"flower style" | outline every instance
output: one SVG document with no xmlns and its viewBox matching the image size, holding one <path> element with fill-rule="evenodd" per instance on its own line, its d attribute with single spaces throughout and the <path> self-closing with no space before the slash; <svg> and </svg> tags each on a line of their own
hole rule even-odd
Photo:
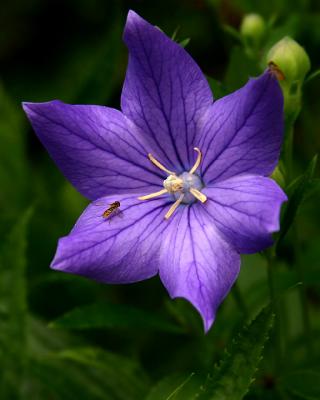
<svg viewBox="0 0 320 400">
<path fill-rule="evenodd" d="M 84 276 L 107 283 L 130 283 L 150 278 L 158 273 L 172 298 L 183 297 L 192 303 L 202 316 L 206 332 L 211 327 L 218 307 L 231 288 L 239 272 L 240 264 L 240 253 L 255 253 L 272 244 L 271 233 L 279 230 L 279 213 L 286 196 L 273 180 L 268 178 L 277 164 L 282 140 L 283 124 L 282 120 L 283 98 L 277 80 L 268 70 L 258 78 L 252 79 L 241 89 L 221 99 L 214 101 L 208 83 L 197 65 L 184 49 L 131 10 L 125 26 L 124 40 L 130 52 L 129 62 L 121 98 L 121 111 L 101 106 L 69 105 L 56 101 L 41 103 L 24 103 L 24 109 L 38 136 L 63 173 L 80 192 L 92 201 L 80 217 L 69 235 L 60 239 L 52 268 Z M 104 212 L 115 201 L 120 201 L 123 218 L 114 217 L 109 221 L 102 217 Z"/>
</svg>

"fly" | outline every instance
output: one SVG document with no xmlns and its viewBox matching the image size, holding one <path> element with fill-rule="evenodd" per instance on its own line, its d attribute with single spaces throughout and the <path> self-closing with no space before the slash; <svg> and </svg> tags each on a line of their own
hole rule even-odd
<svg viewBox="0 0 320 400">
<path fill-rule="evenodd" d="M 107 209 L 103 212 L 102 217 L 106 219 L 109 218 L 110 218 L 115 215 L 120 213 L 121 212 L 120 207 L 120 202 L 118 201 L 114 201 L 116 202 L 111 203 Z"/>
</svg>

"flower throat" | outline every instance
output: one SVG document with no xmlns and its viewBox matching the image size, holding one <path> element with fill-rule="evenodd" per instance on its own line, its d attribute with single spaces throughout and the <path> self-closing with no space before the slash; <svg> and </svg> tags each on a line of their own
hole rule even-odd
<svg viewBox="0 0 320 400">
<path fill-rule="evenodd" d="M 165 167 L 149 153 L 148 157 L 151 162 L 160 169 L 168 174 L 168 176 L 163 182 L 164 189 L 144 196 L 138 197 L 139 200 L 148 200 L 162 195 L 168 193 L 173 195 L 176 200 L 169 209 L 165 215 L 164 219 L 169 219 L 170 217 L 181 203 L 189 204 L 197 200 L 203 203 L 206 202 L 207 198 L 201 191 L 203 185 L 201 180 L 195 173 L 200 165 L 202 158 L 202 154 L 199 148 L 195 147 L 194 149 L 198 154 L 195 163 L 189 172 L 184 172 L 178 176 L 175 172 L 169 170 Z"/>
</svg>

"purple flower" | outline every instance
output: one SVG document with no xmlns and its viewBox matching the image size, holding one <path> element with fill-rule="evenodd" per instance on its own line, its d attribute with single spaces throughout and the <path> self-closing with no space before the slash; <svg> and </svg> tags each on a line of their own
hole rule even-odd
<svg viewBox="0 0 320 400">
<path fill-rule="evenodd" d="M 232 286 L 239 272 L 241 253 L 254 253 L 272 245 L 271 233 L 279 230 L 279 213 L 286 196 L 273 180 L 268 178 L 277 164 L 282 138 L 283 125 L 282 121 L 283 101 L 281 91 L 275 77 L 268 71 L 256 79 L 251 79 L 242 89 L 214 102 L 208 83 L 199 68 L 187 52 L 158 29 L 130 10 L 124 33 L 124 40 L 130 52 L 129 63 L 121 99 L 121 111 L 101 106 L 69 105 L 56 101 L 41 103 L 24 103 L 24 109 L 39 138 L 63 173 L 81 193 L 92 201 L 80 217 L 69 235 L 60 239 L 52 268 L 84 276 L 107 283 L 130 283 L 150 278 L 158 273 L 172 298 L 182 297 L 190 301 L 201 314 L 206 331 L 211 327 L 218 307 Z M 123 217 L 104 218 L 103 213 L 115 201 L 119 202 Z"/>
</svg>

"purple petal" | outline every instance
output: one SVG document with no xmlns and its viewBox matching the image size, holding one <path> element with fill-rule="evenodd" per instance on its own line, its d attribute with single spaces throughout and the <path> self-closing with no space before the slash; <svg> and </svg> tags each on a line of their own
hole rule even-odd
<svg viewBox="0 0 320 400">
<path fill-rule="evenodd" d="M 241 89 L 215 102 L 208 112 L 204 119 L 204 124 L 197 145 L 203 152 L 202 177 L 207 185 L 213 182 L 225 180 L 230 177 L 244 173 L 250 173 L 262 175 L 270 175 L 277 164 L 282 140 L 283 126 L 283 98 L 281 90 L 275 77 L 267 72 L 256 79 L 252 79 Z"/>
<path fill-rule="evenodd" d="M 110 108 L 100 106 L 70 105 L 57 101 L 43 103 L 24 103 L 24 109 L 34 128 L 39 138 L 63 173 L 77 189 L 82 194 L 92 200 L 105 195 L 132 192 L 151 192 L 159 190 L 163 173 L 159 175 L 148 159 L 146 154 L 151 150 L 145 144 L 137 127 L 120 112 Z"/>
<path fill-rule="evenodd" d="M 225 181 L 213 184 L 211 187 L 207 187 L 202 191 L 207 195 L 208 199 L 204 206 L 206 210 L 226 239 L 241 253 L 254 253 L 262 250 L 272 244 L 272 238 L 271 233 L 279 230 L 279 220 L 281 204 L 288 199 L 280 187 L 271 179 L 265 177 L 248 175 L 244 175 L 231 178 Z"/>
<path fill-rule="evenodd" d="M 173 217 L 173 223 L 169 227 L 162 240 L 162 250 L 160 262 L 160 277 L 172 298 L 182 297 L 190 301 L 199 312 L 203 318 L 205 330 L 209 330 L 215 318 L 216 311 L 222 301 L 230 290 L 239 272 L 240 262 L 240 256 L 218 233 L 211 219 L 199 203 L 179 209 Z"/>
<path fill-rule="evenodd" d="M 118 196 L 110 196 L 99 199 L 89 205 L 82 215 L 69 235 L 59 240 L 58 248 L 51 267 L 58 270 L 81 275 L 106 283 L 129 283 L 147 279 L 157 274 L 159 266 L 159 251 L 162 233 L 170 224 L 164 220 L 165 207 L 167 206 L 167 198 L 156 199 L 145 202 L 138 200 L 136 196 L 120 195 Z M 102 218 L 102 214 L 114 200 L 120 202 L 120 213 L 116 213 L 109 219 Z"/>
<path fill-rule="evenodd" d="M 123 112 L 138 125 L 157 151 L 154 155 L 169 168 L 177 172 L 181 172 L 190 168 L 194 161 L 193 143 L 200 118 L 205 110 L 212 104 L 212 94 L 207 81 L 197 65 L 185 50 L 157 28 L 148 23 L 134 12 L 130 10 L 124 33 L 124 40 L 130 52 L 127 72 L 122 94 L 121 105 Z"/>
</svg>

